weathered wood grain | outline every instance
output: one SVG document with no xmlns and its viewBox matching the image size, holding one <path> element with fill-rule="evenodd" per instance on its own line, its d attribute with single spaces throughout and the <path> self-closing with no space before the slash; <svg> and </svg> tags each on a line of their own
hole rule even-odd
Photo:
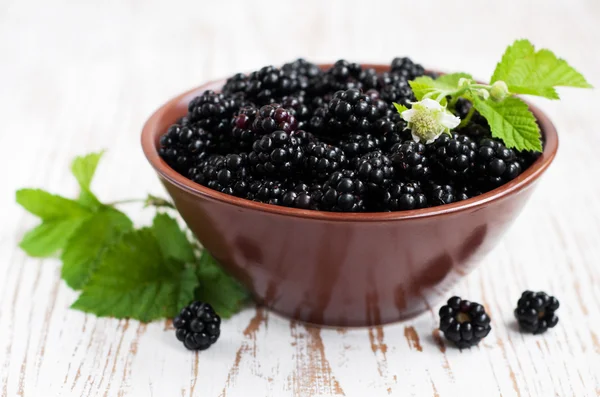
<svg viewBox="0 0 600 397">
<path fill-rule="evenodd" d="M 0 91 L 2 192 L 0 202 L 0 393 L 1 397 L 26 396 L 352 396 L 600 396 L 600 175 L 598 111 L 600 92 L 561 90 L 564 102 L 534 101 L 551 114 L 562 138 L 559 155 L 523 213 L 500 244 L 472 274 L 441 296 L 460 294 L 483 303 L 491 314 L 493 331 L 480 346 L 464 352 L 447 346 L 436 330 L 436 309 L 404 323 L 366 329 L 319 329 L 286 320 L 261 308 L 250 308 L 223 323 L 221 340 L 209 350 L 195 355 L 184 350 L 175 339 L 169 321 L 144 325 L 134 321 L 99 319 L 68 309 L 77 295 L 61 282 L 58 261 L 28 258 L 17 247 L 20 236 L 36 222 L 15 205 L 13 192 L 19 187 L 32 186 L 74 195 L 77 186 L 66 171 L 74 155 L 104 148 L 109 149 L 94 185 L 105 201 L 164 193 L 139 148 L 139 132 L 146 117 L 167 98 L 206 80 L 301 56 L 327 62 L 344 56 L 352 60 L 385 61 L 405 53 L 428 66 L 452 70 L 468 70 L 481 79 L 490 74 L 504 46 L 517 37 L 527 37 L 540 46 L 548 46 L 578 67 L 596 86 L 600 85 L 600 58 L 596 49 L 600 38 L 600 2 L 592 0 L 418 2 L 405 0 L 370 2 L 348 0 L 288 2 L 254 1 L 207 2 L 197 1 L 122 1 L 90 2 L 23 0 L 0 0 Z M 545 289 L 561 299 L 560 325 L 542 336 L 521 335 L 515 325 L 511 312 L 522 289 Z M 139 224 L 147 223 L 153 214 L 133 206 L 126 208 Z"/>
</svg>

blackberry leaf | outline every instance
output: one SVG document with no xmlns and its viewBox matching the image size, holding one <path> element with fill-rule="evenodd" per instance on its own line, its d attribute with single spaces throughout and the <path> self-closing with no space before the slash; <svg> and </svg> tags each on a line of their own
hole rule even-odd
<svg viewBox="0 0 600 397">
<path fill-rule="evenodd" d="M 197 269 L 197 274 L 200 284 L 195 295 L 195 299 L 210 303 L 218 314 L 225 319 L 240 311 L 244 304 L 248 301 L 249 297 L 246 291 L 236 280 L 229 276 L 207 250 L 203 250 Z"/>
<path fill-rule="evenodd" d="M 409 82 L 415 96 L 419 101 L 426 95 L 432 92 L 445 91 L 455 91 L 459 88 L 458 83 L 461 78 L 472 79 L 471 75 L 464 73 L 453 73 L 440 76 L 435 80 L 428 76 L 421 76 Z M 445 104 L 445 99 L 440 103 Z"/>
<path fill-rule="evenodd" d="M 76 201 L 52 194 L 40 189 L 21 189 L 16 192 L 16 201 L 28 211 L 33 214 L 44 220 L 53 220 L 61 218 L 73 218 L 87 215 L 91 212 Z"/>
<path fill-rule="evenodd" d="M 561 86 L 588 88 L 592 87 L 585 78 L 564 60 L 556 57 L 551 51 L 543 49 L 536 52 L 534 46 L 527 40 L 516 40 L 505 52 L 501 60 L 497 65 L 491 80 L 492 83 L 501 80 L 507 84 L 510 92 L 518 94 L 526 94 L 542 96 L 551 99 L 560 99 L 554 87 Z"/>
<path fill-rule="evenodd" d="M 96 153 L 91 153 L 87 155 L 76 157 L 71 166 L 71 170 L 78 182 L 81 190 L 78 201 L 83 205 L 93 209 L 96 209 L 101 206 L 100 202 L 90 189 L 91 182 L 95 173 L 99 161 L 105 152 L 101 151 Z"/>
<path fill-rule="evenodd" d="M 164 256 L 170 258 L 186 263 L 191 263 L 195 262 L 196 258 L 193 245 L 189 241 L 185 233 L 180 228 L 176 220 L 172 218 L 168 215 L 163 213 L 158 213 L 153 220 L 153 229 Z"/>
<path fill-rule="evenodd" d="M 175 316 L 181 307 L 185 306 L 193 299 L 194 291 L 198 283 L 194 270 L 182 262 L 164 257 L 161 247 L 153 230 L 148 227 L 125 234 L 121 240 L 109 248 L 99 263 L 96 271 L 85 286 L 77 301 L 71 307 L 100 316 L 112 316 L 118 318 L 132 318 L 146 322 L 156 319 Z"/>
<path fill-rule="evenodd" d="M 126 215 L 119 211 L 111 208 L 106 209 L 93 215 L 80 225 L 68 241 L 61 256 L 63 264 L 61 272 L 62 277 L 71 288 L 76 289 L 82 288 L 92 274 L 105 251 L 112 244 L 124 233 L 131 230 L 133 226 L 132 222 Z"/>
<path fill-rule="evenodd" d="M 511 97 L 507 98 L 501 102 L 485 101 L 475 96 L 473 103 L 475 108 L 482 116 L 486 118 L 490 126 L 492 132 L 492 136 L 502 139 L 507 148 L 514 148 L 519 151 L 527 150 L 541 152 L 542 150 L 542 145 L 539 127 L 534 116 L 529 110 L 527 104 L 517 97 Z"/>
<path fill-rule="evenodd" d="M 89 215 L 86 216 L 61 218 L 45 221 L 35 228 L 25 234 L 19 245 L 29 256 L 36 257 L 48 257 L 65 247 L 69 239 L 78 228 L 88 219 Z"/>
</svg>

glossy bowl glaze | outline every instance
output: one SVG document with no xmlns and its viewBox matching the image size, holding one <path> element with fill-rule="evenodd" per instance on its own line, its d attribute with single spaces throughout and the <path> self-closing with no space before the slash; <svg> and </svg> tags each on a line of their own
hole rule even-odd
<svg viewBox="0 0 600 397">
<path fill-rule="evenodd" d="M 529 106 L 537 118 L 546 140 L 544 151 L 540 158 L 516 179 L 490 192 L 465 201 L 426 209 L 386 213 L 336 213 L 295 209 L 259 203 L 220 193 L 195 183 L 174 171 L 158 156 L 159 139 L 169 126 L 185 114 L 189 100 L 208 89 L 218 90 L 224 85 L 224 80 L 209 83 L 174 98 L 157 110 L 145 124 L 142 134 L 143 150 L 185 221 L 200 241 L 226 269 L 250 290 L 258 302 L 288 317 L 312 323 L 337 326 L 357 326 L 374 325 L 396 321 L 420 313 L 445 298 L 447 289 L 457 280 L 470 272 L 495 245 L 526 203 L 537 181 L 553 160 L 558 146 L 557 132 L 547 116 L 534 107 Z M 384 72 L 388 67 L 381 65 L 364 65 Z"/>
</svg>

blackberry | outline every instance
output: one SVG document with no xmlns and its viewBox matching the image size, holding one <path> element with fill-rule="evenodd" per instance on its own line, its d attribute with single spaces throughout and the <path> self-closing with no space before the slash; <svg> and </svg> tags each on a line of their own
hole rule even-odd
<svg viewBox="0 0 600 397">
<path fill-rule="evenodd" d="M 308 123 L 308 129 L 313 132 L 318 134 L 322 133 L 325 128 L 326 124 L 327 110 L 327 105 L 316 109 L 313 113 Z"/>
<path fill-rule="evenodd" d="M 474 167 L 478 147 L 476 143 L 467 136 L 458 134 L 454 134 L 451 138 L 448 134 L 443 134 L 432 144 L 430 157 L 439 174 L 446 176 L 449 180 L 456 181 L 464 181 L 469 177 Z"/>
<path fill-rule="evenodd" d="M 284 193 L 281 200 L 281 204 L 285 206 L 303 209 L 307 209 L 318 210 L 321 194 L 317 193 L 321 190 L 321 185 L 315 184 L 311 185 L 310 187 L 303 183 L 299 183 Z"/>
<path fill-rule="evenodd" d="M 347 138 L 340 141 L 340 147 L 349 159 L 353 159 L 354 158 L 382 148 L 384 140 L 373 134 L 350 134 Z"/>
<path fill-rule="evenodd" d="M 340 148 L 321 142 L 310 142 L 306 145 L 304 157 L 304 166 L 305 174 L 313 178 L 317 178 L 321 179 L 326 177 L 346 165 L 346 157 L 344 153 Z"/>
<path fill-rule="evenodd" d="M 298 122 L 292 112 L 278 104 L 272 104 L 268 105 L 265 105 L 260 108 L 253 122 L 252 127 L 254 131 L 265 134 L 271 133 L 277 130 L 282 130 L 289 133 L 297 129 L 298 127 Z"/>
<path fill-rule="evenodd" d="M 351 63 L 345 60 L 338 60 L 326 73 L 325 75 L 328 87 L 332 91 L 345 90 L 353 88 L 359 88 L 358 80 L 362 71 L 362 67 L 356 63 Z"/>
<path fill-rule="evenodd" d="M 409 181 L 423 181 L 427 179 L 431 176 L 431 171 L 428 157 L 426 153 L 427 149 L 424 144 L 408 140 L 401 144 L 397 144 L 392 147 L 390 156 L 396 172 L 396 175 L 399 179 Z"/>
<path fill-rule="evenodd" d="M 469 136 L 472 140 L 479 141 L 485 138 L 491 138 L 491 131 L 486 120 L 484 124 L 477 123 L 472 120 L 468 125 L 458 130 L 461 134 Z"/>
<path fill-rule="evenodd" d="M 364 197 L 368 191 L 366 185 L 351 172 L 339 171 L 333 173 L 324 185 L 322 190 L 321 209 L 328 211 L 351 212 L 361 212 L 366 210 L 365 206 Z"/>
<path fill-rule="evenodd" d="M 232 119 L 232 128 L 231 135 L 237 149 L 243 152 L 250 150 L 254 141 L 262 134 L 263 130 L 257 132 L 253 127 L 253 123 L 258 113 L 258 108 L 251 106 L 242 107 Z"/>
<path fill-rule="evenodd" d="M 236 93 L 245 92 L 248 84 L 248 77 L 247 75 L 239 73 L 227 79 L 225 84 L 223 87 L 222 92 L 225 94 L 229 94 Z"/>
<path fill-rule="evenodd" d="M 292 62 L 287 63 L 282 66 L 282 71 L 287 75 L 291 75 L 295 74 L 312 78 L 320 75 L 324 72 L 316 65 L 305 60 L 305 59 L 300 58 Z"/>
<path fill-rule="evenodd" d="M 304 104 L 304 96 L 300 95 L 296 96 L 287 96 L 282 99 L 281 104 L 286 110 L 291 111 L 291 115 L 296 119 L 298 123 L 297 128 L 302 129 L 310 119 L 312 115 L 308 106 Z"/>
<path fill-rule="evenodd" d="M 224 193 L 241 197 L 245 196 L 247 191 L 250 178 L 250 173 L 246 154 L 229 154 L 225 156 L 219 155 L 211 156 L 196 167 L 192 167 L 188 172 L 188 178 L 198 183 L 205 185 L 210 188 Z"/>
<path fill-rule="evenodd" d="M 375 208 L 378 210 L 388 211 L 409 210 L 423 208 L 427 208 L 427 199 L 418 182 L 411 182 L 407 183 L 403 182 L 392 182 L 384 191 L 383 196 L 378 198 L 375 202 Z"/>
<path fill-rule="evenodd" d="M 230 120 L 233 114 L 236 110 L 236 98 L 209 90 L 191 100 L 188 106 L 188 115 L 190 122 L 204 129 L 216 132 L 222 134 L 228 131 L 230 127 Z"/>
<path fill-rule="evenodd" d="M 173 124 L 160 139 L 159 155 L 173 168 L 182 174 L 186 174 L 187 170 L 194 164 L 200 162 L 210 154 L 226 152 L 231 149 L 231 141 L 226 136 L 208 131 L 196 126 L 190 125 Z"/>
<path fill-rule="evenodd" d="M 354 160 L 354 168 L 356 171 L 356 175 L 363 181 L 368 184 L 380 187 L 382 186 L 393 177 L 394 169 L 391 160 L 380 151 L 374 151 Z"/>
<path fill-rule="evenodd" d="M 555 326 L 559 320 L 555 313 L 559 306 L 559 302 L 554 296 L 550 296 L 543 292 L 524 291 L 517 304 L 517 307 L 514 312 L 519 324 L 521 330 L 535 334 L 540 334 Z"/>
<path fill-rule="evenodd" d="M 291 135 L 284 131 L 278 131 L 265 135 L 253 143 L 252 150 L 248 156 L 248 160 L 255 173 L 259 175 L 274 175 L 277 173 L 281 175 L 290 175 L 302 168 L 304 157 L 304 151 L 300 138 Z"/>
<path fill-rule="evenodd" d="M 495 139 L 484 138 L 480 143 L 475 163 L 475 170 L 478 183 L 483 189 L 492 189 L 501 185 L 515 178 L 521 173 L 522 169 L 520 164 L 514 151 L 505 147 L 501 142 Z"/>
<path fill-rule="evenodd" d="M 450 185 L 438 184 L 432 183 L 429 187 L 428 201 L 430 205 L 435 206 L 448 204 L 460 201 L 464 199 L 469 198 L 465 191 L 457 191 L 454 187 Z"/>
<path fill-rule="evenodd" d="M 396 73 L 404 77 L 408 80 L 412 80 L 417 77 L 422 76 L 425 72 L 423 67 L 419 64 L 415 64 L 410 58 L 404 57 L 399 57 L 392 60 L 390 72 Z"/>
<path fill-rule="evenodd" d="M 206 350 L 217 341 L 220 335 L 220 329 L 221 319 L 215 312 L 210 304 L 196 301 L 185 307 L 181 311 L 173 320 L 173 324 L 176 329 L 175 334 L 177 339 L 182 342 L 187 349 L 192 350 Z"/>
<path fill-rule="evenodd" d="M 326 118 L 326 127 L 335 133 L 340 134 L 351 131 L 355 131 L 359 133 L 367 133 L 372 130 L 374 122 L 381 116 L 382 108 L 381 101 L 374 101 L 369 97 L 362 94 L 358 89 L 351 89 L 344 91 L 339 91 L 335 93 L 333 99 L 329 102 Z"/>
<path fill-rule="evenodd" d="M 285 96 L 295 93 L 308 84 L 306 77 L 295 74 L 292 75 L 284 73 L 283 71 L 272 66 L 266 66 L 252 73 L 248 77 L 248 81 L 246 87 L 246 94 L 249 99 L 254 101 L 258 104 L 262 105 L 276 102 Z"/>
<path fill-rule="evenodd" d="M 465 300 L 455 296 L 449 299 L 446 305 L 442 306 L 439 311 L 440 321 L 439 329 L 449 341 L 453 342 L 459 349 L 468 348 L 476 345 L 484 338 L 488 335 L 491 330 L 490 319 L 482 305 L 478 303 Z"/>
<path fill-rule="evenodd" d="M 394 102 L 407 106 L 409 106 L 411 102 L 416 100 L 412 91 L 406 79 L 400 77 L 396 74 L 392 74 L 389 76 L 396 76 L 396 78 L 391 78 L 392 82 L 383 86 L 380 90 L 380 98 L 388 103 L 391 110 Z"/>
<path fill-rule="evenodd" d="M 248 199 L 274 205 L 282 205 L 282 196 L 284 195 L 285 191 L 284 187 L 285 183 L 277 180 L 257 180 L 250 183 L 248 187 L 248 193 L 246 197 Z"/>
<path fill-rule="evenodd" d="M 360 86 L 364 91 L 368 90 L 378 88 L 379 84 L 378 83 L 378 76 L 376 70 L 373 68 L 366 69 L 362 69 L 358 77 L 358 81 L 360 82 Z"/>
</svg>

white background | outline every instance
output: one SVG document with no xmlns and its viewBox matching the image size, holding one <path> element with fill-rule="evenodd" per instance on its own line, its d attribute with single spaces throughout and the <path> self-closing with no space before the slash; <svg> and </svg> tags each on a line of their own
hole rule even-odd
<svg viewBox="0 0 600 397">
<path fill-rule="evenodd" d="M 67 169 L 74 155 L 108 148 L 94 187 L 106 201 L 164 193 L 140 149 L 139 136 L 143 122 L 163 101 L 206 80 L 302 57 L 317 61 L 332 61 L 342 57 L 355 61 L 388 62 L 396 55 L 408 55 L 426 66 L 450 71 L 465 70 L 482 79 L 488 78 L 507 43 L 524 36 L 539 46 L 549 48 L 570 61 L 595 85 L 600 86 L 600 4 L 599 0 L 488 1 L 246 1 L 85 1 L 0 0 L 0 163 L 2 179 L 0 201 L 0 396 L 304 396 L 327 395 L 367 396 L 499 396 L 591 396 L 600 393 L 600 181 L 598 168 L 600 148 L 599 91 L 561 90 L 562 102 L 534 101 L 549 114 L 559 130 L 561 145 L 556 162 L 544 176 L 527 208 L 491 255 L 451 292 L 484 303 L 493 319 L 493 333 L 478 347 L 463 352 L 441 345 L 434 332 L 437 317 L 433 311 L 408 322 L 373 329 L 345 330 L 309 328 L 251 307 L 223 324 L 221 341 L 208 351 L 196 355 L 183 350 L 165 321 L 144 325 L 137 322 L 95 318 L 68 309 L 77 295 L 59 280 L 59 261 L 27 258 L 16 246 L 22 234 L 37 222 L 14 204 L 14 191 L 20 187 L 39 187 L 64 194 L 74 194 L 77 188 Z M 521 335 L 516 329 L 511 312 L 521 291 L 527 288 L 545 290 L 561 299 L 559 327 L 542 336 Z M 141 225 L 153 214 L 134 205 L 125 209 Z"/>
</svg>

